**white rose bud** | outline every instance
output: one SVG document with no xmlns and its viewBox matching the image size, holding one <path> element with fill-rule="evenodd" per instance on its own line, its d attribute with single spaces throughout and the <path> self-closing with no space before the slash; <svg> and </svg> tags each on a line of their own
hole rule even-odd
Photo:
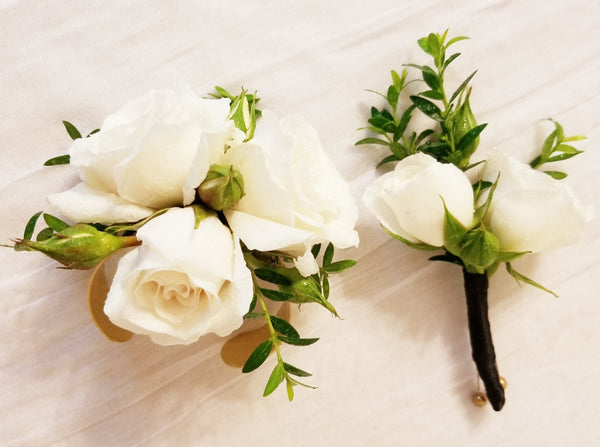
<svg viewBox="0 0 600 447">
<path fill-rule="evenodd" d="M 190 207 L 172 209 L 152 220 L 138 230 L 137 236 L 144 243 L 121 259 L 103 310 L 114 324 L 135 333 L 149 335 L 154 342 L 163 345 L 188 344 L 209 333 L 225 336 L 241 326 L 253 296 L 253 286 L 250 272 L 246 266 L 239 243 L 217 217 L 206 217 L 194 229 L 195 219 L 194 211 Z"/>
<path fill-rule="evenodd" d="M 567 245 L 577 241 L 581 236 L 585 223 L 591 216 L 591 211 L 581 206 L 577 201 L 564 180 L 556 180 L 544 173 L 533 169 L 528 165 L 497 152 L 489 157 L 481 175 L 484 180 L 493 182 L 500 172 L 499 181 L 486 217 L 486 221 L 490 230 L 499 238 L 501 250 L 520 252 L 528 251 L 539 252 Z"/>
<path fill-rule="evenodd" d="M 442 164 L 429 155 L 418 153 L 399 161 L 394 170 L 380 177 L 366 188 L 363 198 L 364 203 L 376 216 L 385 228 L 411 242 L 440 246 L 444 244 L 444 201 L 450 213 L 465 227 L 470 227 L 473 217 L 473 192 L 471 184 L 462 171 L 452 164 Z"/>
</svg>

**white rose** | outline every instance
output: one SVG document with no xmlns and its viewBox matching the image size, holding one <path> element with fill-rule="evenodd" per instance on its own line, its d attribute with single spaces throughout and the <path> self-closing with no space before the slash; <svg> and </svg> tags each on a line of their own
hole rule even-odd
<svg viewBox="0 0 600 447">
<path fill-rule="evenodd" d="M 590 211 L 580 206 L 564 180 L 558 181 L 543 173 L 533 169 L 528 165 L 495 151 L 487 161 L 481 175 L 484 180 L 494 182 L 500 172 L 499 180 L 486 218 L 489 229 L 499 238 L 501 250 L 520 252 L 527 251 L 538 252 L 555 248 L 573 243 L 580 238 L 586 221 L 591 217 Z"/>
<path fill-rule="evenodd" d="M 192 208 L 174 208 L 155 218 L 138 230 L 137 236 L 144 244 L 124 256 L 120 261 L 103 310 L 113 323 L 134 333 L 149 335 L 154 342 L 164 345 L 193 343 L 201 336 L 212 332 L 224 337 L 241 326 L 253 296 L 253 286 L 250 272 L 246 266 L 238 240 L 233 238 L 231 232 L 215 217 L 207 217 L 194 230 L 195 218 Z"/>
<path fill-rule="evenodd" d="M 358 235 L 354 228 L 358 215 L 349 187 L 324 152 L 317 133 L 302 117 L 294 116 L 280 119 L 265 109 L 258 124 L 253 139 L 247 143 L 233 144 L 225 155 L 224 163 L 230 163 L 243 174 L 245 195 L 235 207 L 224 212 L 232 229 L 249 248 L 264 251 L 281 250 L 296 258 L 296 265 L 304 276 L 317 272 L 317 266 L 310 252 L 310 247 L 315 243 L 331 241 L 337 248 L 346 248 L 358 244 Z"/>
<path fill-rule="evenodd" d="M 233 122 L 226 119 L 229 112 L 229 99 L 204 99 L 196 95 L 188 86 L 180 85 L 174 90 L 155 90 L 124 105 L 120 110 L 106 118 L 99 132 L 88 137 L 75 140 L 69 150 L 72 165 L 77 171 L 83 182 L 67 192 L 50 195 L 47 200 L 65 216 L 75 222 L 96 222 L 105 224 L 136 221 L 151 214 L 153 210 L 173 206 L 187 205 L 193 201 L 196 188 L 204 178 L 211 163 L 216 162 L 224 152 L 226 143 L 234 134 Z"/>
<path fill-rule="evenodd" d="M 467 228 L 471 225 L 473 217 L 473 191 L 470 182 L 461 170 L 452 164 L 442 164 L 429 155 L 418 153 L 399 161 L 394 170 L 380 177 L 366 188 L 363 198 L 364 203 L 376 216 L 384 227 L 396 234 L 412 242 L 419 242 L 441 247 L 444 243 L 444 210 L 442 198 L 451 214 Z"/>
</svg>

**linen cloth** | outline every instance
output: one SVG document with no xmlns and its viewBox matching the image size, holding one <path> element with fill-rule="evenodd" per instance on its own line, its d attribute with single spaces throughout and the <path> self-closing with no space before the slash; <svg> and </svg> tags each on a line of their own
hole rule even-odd
<svg viewBox="0 0 600 447">
<path fill-rule="evenodd" d="M 91 272 L 56 270 L 56 263 L 37 253 L 0 252 L 0 444 L 4 446 L 237 446 L 548 445 L 597 445 L 600 392 L 600 233 L 596 217 L 578 244 L 515 262 L 516 268 L 561 295 L 558 300 L 533 287 L 519 287 L 503 270 L 492 276 L 489 297 L 491 322 L 500 372 L 508 381 L 506 407 L 499 413 L 470 403 L 477 379 L 470 353 L 461 271 L 452 265 L 427 261 L 427 253 L 413 251 L 387 236 L 359 200 L 366 186 L 384 171 L 374 169 L 384 150 L 353 146 L 363 136 L 370 105 L 382 102 L 366 89 L 386 90 L 390 71 L 410 62 L 428 62 L 415 41 L 433 31 L 472 37 L 454 47 L 463 55 L 452 64 L 448 82 L 459 83 L 477 68 L 470 102 L 479 121 L 490 123 L 481 137 L 481 151 L 499 148 L 526 162 L 539 147 L 548 128 L 540 119 L 551 117 L 564 124 L 566 133 L 588 135 L 583 154 L 567 162 L 568 181 L 583 203 L 600 210 L 598 190 L 600 125 L 600 3 L 588 0 L 475 1 L 453 0 L 311 0 L 299 2 L 187 1 L 132 0 L 128 1 L 16 0 L 0 2 L 0 244 L 20 235 L 29 216 L 42 209 L 51 212 L 44 196 L 72 187 L 78 179 L 70 167 L 42 167 L 43 161 L 65 152 L 70 142 L 60 120 L 68 120 L 87 133 L 122 104 L 148 91 L 187 81 L 201 93 L 218 84 L 235 92 L 241 85 L 260 94 L 262 105 L 280 114 L 302 113 L 319 131 L 324 147 L 350 185 L 360 207 L 360 246 L 343 254 L 359 261 L 356 267 L 332 280 L 332 299 L 343 319 L 334 319 L 315 305 L 292 310 L 292 321 L 303 336 L 321 338 L 309 348 L 283 347 L 284 359 L 315 374 L 309 380 L 318 390 L 298 389 L 292 404 L 281 389 L 267 398 L 260 397 L 271 368 L 265 366 L 248 376 L 222 362 L 219 353 L 223 339 L 211 336 L 189 346 L 159 347 L 141 335 L 122 345 L 108 341 L 95 328 L 87 310 L 86 289 Z"/>
</svg>

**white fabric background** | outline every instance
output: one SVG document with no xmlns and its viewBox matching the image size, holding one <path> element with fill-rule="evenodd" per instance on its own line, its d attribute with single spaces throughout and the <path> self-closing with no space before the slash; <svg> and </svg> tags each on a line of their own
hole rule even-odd
<svg viewBox="0 0 600 447">
<path fill-rule="evenodd" d="M 0 442 L 3 446 L 56 445 L 81 446 L 245 446 L 533 445 L 598 445 L 600 388 L 599 220 L 593 219 L 580 243 L 545 255 L 526 257 L 515 266 L 561 295 L 558 300 L 531 287 L 520 287 L 502 270 L 491 279 L 490 314 L 501 374 L 508 379 L 507 404 L 500 414 L 473 406 L 470 399 L 476 377 L 470 356 L 461 273 L 451 265 L 427 262 L 427 256 L 390 239 L 360 204 L 360 247 L 345 252 L 359 261 L 358 266 L 333 282 L 333 299 L 343 319 L 336 320 L 320 309 L 307 307 L 291 316 L 302 335 L 322 337 L 311 348 L 283 348 L 287 360 L 314 373 L 310 381 L 318 390 L 299 390 L 291 405 L 281 389 L 269 398 L 260 397 L 270 370 L 267 366 L 247 376 L 221 362 L 219 352 L 222 340 L 212 336 L 188 347 L 158 347 L 142 336 L 122 345 L 109 342 L 97 331 L 89 317 L 85 296 L 90 272 L 58 271 L 55 263 L 38 254 L 0 251 Z M 190 82 L 202 92 L 217 84 L 235 90 L 241 85 L 259 92 L 265 106 L 281 114 L 302 113 L 319 129 L 324 145 L 359 200 L 366 185 L 381 173 L 373 168 L 383 151 L 353 148 L 375 96 L 364 90 L 387 88 L 390 68 L 401 69 L 401 63 L 426 61 L 414 41 L 434 30 L 472 37 L 456 46 L 464 53 L 453 65 L 452 77 L 457 83 L 478 67 L 471 102 L 480 122 L 490 123 L 482 136 L 482 147 L 502 149 L 526 161 L 542 141 L 544 128 L 539 119 L 552 117 L 560 121 L 568 134 L 588 134 L 584 154 L 568 162 L 569 182 L 583 201 L 600 212 L 598 193 L 600 122 L 600 4 L 592 0 L 546 1 L 383 0 L 239 1 L 122 1 L 17 0 L 0 3 L 0 236 L 3 243 L 21 234 L 26 221 L 36 210 L 49 209 L 44 195 L 70 187 L 77 180 L 69 167 L 42 168 L 43 161 L 64 152 L 70 141 L 60 122 L 65 118 L 88 132 L 124 102 L 151 89 L 173 85 L 178 79 Z"/>
</svg>

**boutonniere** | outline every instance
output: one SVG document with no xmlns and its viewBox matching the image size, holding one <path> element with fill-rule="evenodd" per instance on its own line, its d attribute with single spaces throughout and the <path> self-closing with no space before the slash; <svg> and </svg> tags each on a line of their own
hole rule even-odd
<svg viewBox="0 0 600 447">
<path fill-rule="evenodd" d="M 400 73 L 392 71 L 392 83 L 382 96 L 387 104 L 382 109 L 372 107 L 367 128 L 373 135 L 356 142 L 360 145 L 379 145 L 389 148 L 391 154 L 382 159 L 378 166 L 395 164 L 394 169 L 381 176 L 365 189 L 363 200 L 389 234 L 412 248 L 436 252 L 430 260 L 451 262 L 462 269 L 467 304 L 472 356 L 492 407 L 499 412 L 505 402 L 505 380 L 499 376 L 488 316 L 488 280 L 502 264 L 513 278 L 553 293 L 514 268 L 513 261 L 529 253 L 538 253 L 578 241 L 589 214 L 578 202 L 564 180 L 565 172 L 544 169 L 551 163 L 566 160 L 582 152 L 572 144 L 585 138 L 581 136 L 566 136 L 561 125 L 553 121 L 554 129 L 543 143 L 539 155 L 528 164 L 494 151 L 485 161 L 471 162 L 486 124 L 477 122 L 470 102 L 472 73 L 460 85 L 449 88 L 444 74 L 461 53 L 451 51 L 452 46 L 467 37 L 448 38 L 447 31 L 442 34 L 432 33 L 418 40 L 418 45 L 432 59 L 429 65 L 408 64 Z M 473 395 L 475 404 L 484 405 L 487 397 L 479 391 Z M 409 69 L 419 76 L 409 79 Z M 427 123 L 425 128 L 418 127 L 420 123 Z"/>
<path fill-rule="evenodd" d="M 128 103 L 105 119 L 101 127 L 85 136 L 71 123 L 63 122 L 73 141 L 68 153 L 46 161 L 46 165 L 70 164 L 82 181 L 68 191 L 47 196 L 56 213 L 38 212 L 28 221 L 22 238 L 13 240 L 15 250 L 40 252 L 60 262 L 66 269 L 100 269 L 106 259 L 125 248 L 130 248 L 120 259 L 104 303 L 93 305 L 108 318 L 99 328 L 112 339 L 124 342 L 134 334 L 146 335 L 160 345 L 189 344 L 210 333 L 226 337 L 248 320 L 262 320 L 267 327 L 264 338 L 251 352 L 241 371 L 255 371 L 274 351 L 275 363 L 264 392 L 265 397 L 285 381 L 290 401 L 295 389 L 309 373 L 284 361 L 282 345 L 308 346 L 319 339 L 303 337 L 289 321 L 272 313 L 273 303 L 317 304 L 338 315 L 329 297 L 329 277 L 356 264 L 351 260 L 334 260 L 334 248 L 346 248 L 359 243 L 356 231 L 357 210 L 346 183 L 325 154 L 316 131 L 302 116 L 279 117 L 267 110 L 259 110 L 259 97 L 244 90 L 236 96 L 219 87 L 208 97 L 201 97 L 188 86 L 180 84 L 177 88 L 153 91 Z"/>
</svg>

